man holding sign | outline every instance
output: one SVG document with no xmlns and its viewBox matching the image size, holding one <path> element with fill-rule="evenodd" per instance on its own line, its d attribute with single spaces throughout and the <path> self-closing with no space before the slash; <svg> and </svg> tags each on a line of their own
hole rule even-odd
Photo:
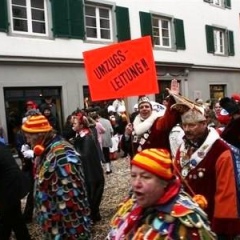
<svg viewBox="0 0 240 240">
<path fill-rule="evenodd" d="M 132 156 L 141 151 L 148 148 L 162 148 L 170 150 L 169 138 L 169 134 L 171 130 L 180 120 L 180 115 L 174 110 L 169 109 L 175 102 L 171 95 L 173 93 L 178 93 L 179 91 L 177 80 L 172 80 L 171 89 L 167 89 L 170 95 L 169 100 L 169 104 L 164 115 L 158 113 L 152 110 L 152 106 L 150 100 L 146 96 L 139 98 L 138 104 L 139 114 L 135 118 L 133 124 L 130 123 L 127 125 L 125 133 L 122 139 L 122 144 L 128 144 L 132 146 Z"/>
<path fill-rule="evenodd" d="M 135 96 L 158 93 L 159 91 L 158 87 L 156 69 L 152 49 L 152 44 L 150 36 L 145 37 L 112 45 L 105 47 L 84 52 L 83 54 L 91 95 L 93 101 L 109 99 L 124 98 L 130 96 Z M 127 125 L 125 133 L 122 140 L 124 145 L 128 144 L 133 147 L 133 153 L 139 152 L 146 148 L 165 148 L 170 150 L 168 136 L 172 128 L 180 119 L 179 114 L 170 108 L 174 101 L 170 97 L 169 105 L 163 117 L 152 111 L 152 106 L 150 100 L 145 97 L 140 99 L 138 105 L 139 109 L 139 113 L 132 124 Z M 173 80 L 169 92 L 179 92 L 179 88 L 177 80 Z"/>
</svg>

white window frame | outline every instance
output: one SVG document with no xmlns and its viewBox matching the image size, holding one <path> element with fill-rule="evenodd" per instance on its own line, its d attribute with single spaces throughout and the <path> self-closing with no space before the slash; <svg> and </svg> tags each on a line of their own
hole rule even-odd
<svg viewBox="0 0 240 240">
<path fill-rule="evenodd" d="M 214 52 L 215 54 L 224 55 L 226 54 L 226 31 L 223 29 L 215 29 L 213 30 L 214 38 Z"/>
<path fill-rule="evenodd" d="M 32 22 L 42 22 L 44 21 L 37 20 L 33 20 L 32 18 L 32 14 L 31 10 L 34 9 L 39 9 L 37 8 L 32 8 L 31 5 L 31 0 L 25 0 L 26 2 L 26 9 L 27 15 L 26 22 L 27 20 L 28 31 L 22 31 L 14 30 L 14 23 L 13 19 L 14 19 L 12 10 L 12 6 L 16 4 L 12 4 L 12 0 L 10 0 L 10 11 L 11 29 L 12 33 L 20 34 L 24 35 L 39 36 L 48 36 L 49 34 L 49 28 L 48 26 L 49 24 L 47 10 L 47 1 L 45 0 L 43 0 L 44 7 L 43 12 L 44 10 L 44 16 L 45 22 L 44 20 L 45 26 L 45 33 L 39 33 L 33 32 Z M 15 5 L 18 6 L 22 7 L 22 5 Z M 20 18 L 18 19 L 22 19 L 24 18 Z"/>
<path fill-rule="evenodd" d="M 153 36 L 154 38 L 158 38 L 159 44 L 155 44 L 157 43 L 154 41 L 154 45 L 157 47 L 165 48 L 168 49 L 172 49 L 172 20 L 168 18 L 154 15 L 152 17 L 152 21 L 153 19 L 157 20 L 158 24 L 158 26 L 154 26 L 152 23 L 153 29 Z M 168 25 L 167 29 L 165 29 L 162 27 L 163 23 L 163 21 L 167 21 Z M 163 44 L 164 38 L 167 38 L 169 42 L 169 45 L 167 46 Z M 167 30 L 168 32 L 168 37 L 163 36 L 162 32 L 163 30 Z M 158 28 L 158 30 L 159 34 L 157 36 L 154 32 L 154 28 Z"/>
<path fill-rule="evenodd" d="M 216 6 L 223 7 L 223 1 L 221 0 L 213 0 L 212 4 Z"/>
<path fill-rule="evenodd" d="M 95 34 L 98 36 L 94 37 L 88 37 L 87 34 L 87 28 L 88 28 L 86 21 L 86 17 L 88 17 L 85 10 L 85 25 L 86 39 L 88 40 L 97 41 L 112 42 L 113 40 L 113 15 L 112 6 L 102 6 L 90 4 L 86 4 L 85 7 L 91 7 L 95 9 L 96 23 L 96 29 L 97 33 Z M 104 29 L 106 29 L 109 30 L 110 33 L 109 32 L 110 37 L 109 39 L 101 37 L 101 31 L 103 28 L 101 26 L 100 12 L 99 14 L 100 9 L 103 9 L 108 10 L 109 14 L 109 29 L 107 28 Z M 88 27 L 90 28 L 92 27 L 90 26 Z"/>
</svg>

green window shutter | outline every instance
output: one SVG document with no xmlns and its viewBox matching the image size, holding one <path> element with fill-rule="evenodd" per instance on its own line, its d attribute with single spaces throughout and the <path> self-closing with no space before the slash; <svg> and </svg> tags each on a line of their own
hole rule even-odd
<svg viewBox="0 0 240 240">
<path fill-rule="evenodd" d="M 233 56 L 235 55 L 234 44 L 234 38 L 233 31 L 228 31 L 228 52 L 229 56 Z"/>
<path fill-rule="evenodd" d="M 206 25 L 205 30 L 206 28 L 206 36 L 207 52 L 210 53 L 214 53 L 214 41 L 213 28 L 212 26 Z"/>
<path fill-rule="evenodd" d="M 185 41 L 184 26 L 183 20 L 179 19 L 174 19 L 174 26 L 176 42 L 176 48 L 179 49 L 183 50 L 186 49 Z"/>
<path fill-rule="evenodd" d="M 52 5 L 53 27 L 53 32 L 55 37 L 61 37 L 80 38 L 84 38 L 84 25 L 83 8 L 83 4 L 82 0 L 52 0 Z"/>
<path fill-rule="evenodd" d="M 152 24 L 152 18 L 150 13 L 143 12 L 139 12 L 140 20 L 141 31 L 141 35 L 144 37 L 145 36 L 151 36 L 152 42 L 153 47 L 154 45 L 153 33 Z"/>
<path fill-rule="evenodd" d="M 117 33 L 118 42 L 125 41 L 125 40 L 129 40 L 131 39 L 130 26 L 129 16 L 129 12 L 128 8 L 116 6 L 115 12 L 116 14 Z"/>
<path fill-rule="evenodd" d="M 143 12 L 139 12 L 140 17 L 141 33 L 142 36 L 149 36 L 150 34 L 151 38 L 153 36 L 152 25 L 152 21 L 151 14 L 149 13 Z"/>
<path fill-rule="evenodd" d="M 70 36 L 73 38 L 84 39 L 85 35 L 84 19 L 83 8 L 83 0 L 70 0 L 69 8 L 70 18 Z"/>
<path fill-rule="evenodd" d="M 69 15 L 69 9 L 68 0 L 60 0 L 62 1 L 57 0 L 53 0 L 51 1 L 52 5 L 52 9 L 53 25 L 53 33 L 55 37 L 69 37 L 70 35 Z"/>
<path fill-rule="evenodd" d="M 7 8 L 7 4 L 6 0 L 0 0 L 0 32 L 8 32 L 8 19 Z"/>
<path fill-rule="evenodd" d="M 231 8 L 231 0 L 226 0 L 224 1 L 225 7 L 226 8 L 232 9 Z"/>
</svg>

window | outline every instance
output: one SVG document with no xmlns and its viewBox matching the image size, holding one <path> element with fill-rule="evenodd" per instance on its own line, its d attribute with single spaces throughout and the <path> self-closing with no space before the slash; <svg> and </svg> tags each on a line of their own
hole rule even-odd
<svg viewBox="0 0 240 240">
<path fill-rule="evenodd" d="M 218 100 L 224 97 L 225 95 L 225 93 L 226 85 L 210 85 L 210 96 L 211 100 Z"/>
<path fill-rule="evenodd" d="M 130 34 L 129 13 L 128 8 L 116 6 L 115 9 L 111 5 L 98 5 L 94 2 L 89 2 L 84 4 L 83 0 L 51 0 L 53 19 L 53 33 L 55 37 L 62 37 L 93 40 L 98 41 L 113 41 L 116 33 L 116 38 L 119 42 L 127 40 L 131 39 Z M 117 30 L 112 27 L 116 25 L 115 24 L 112 23 L 116 23 Z M 114 9 L 116 14 L 114 16 Z"/>
<path fill-rule="evenodd" d="M 113 38 L 112 15 L 111 9 L 106 7 L 94 6 L 86 5 L 85 8 L 85 13 L 86 33 L 86 38 L 92 40 L 90 39 L 99 40 L 107 40 L 112 41 Z"/>
<path fill-rule="evenodd" d="M 207 2 L 213 5 L 218 6 L 224 8 L 232 9 L 231 8 L 231 0 L 204 0 L 204 2 Z"/>
<path fill-rule="evenodd" d="M 214 53 L 217 54 L 225 54 L 225 32 L 222 30 L 214 29 Z"/>
<path fill-rule="evenodd" d="M 163 47 L 170 48 L 172 47 L 171 38 L 171 27 L 170 29 L 171 24 L 170 20 L 153 16 L 152 18 L 153 36 L 154 45 L 157 46 Z"/>
<path fill-rule="evenodd" d="M 35 35 L 47 35 L 47 31 L 48 31 L 47 27 L 46 0 L 11 0 L 11 19 L 12 31 L 16 33 L 25 33 Z"/>
<path fill-rule="evenodd" d="M 85 21 L 86 35 L 86 39 L 90 40 L 105 41 L 114 41 L 114 35 L 116 32 L 116 36 L 119 42 L 131 39 L 130 32 L 129 13 L 128 8 L 116 6 L 114 12 L 113 6 L 91 5 L 85 5 Z M 116 20 L 116 29 L 113 27 Z"/>
<path fill-rule="evenodd" d="M 169 94 L 167 90 L 166 89 L 170 87 L 171 83 L 171 80 L 160 80 L 162 81 L 158 81 L 158 87 L 160 90 L 160 92 L 156 94 L 155 95 L 155 101 L 162 104 L 162 101 L 169 96 Z M 181 88 L 181 80 L 178 80 L 179 86 L 180 90 Z"/>
<path fill-rule="evenodd" d="M 90 91 L 89 86 L 85 86 L 87 85 L 83 86 L 83 96 L 84 108 L 91 108 L 92 106 L 93 110 L 95 106 L 97 106 L 103 109 L 107 106 L 111 105 L 112 103 L 115 99 L 111 99 L 96 101 L 93 102 L 91 99 Z"/>
<path fill-rule="evenodd" d="M 213 0 L 213 4 L 217 6 L 222 6 L 222 0 Z"/>
<path fill-rule="evenodd" d="M 212 53 L 218 55 L 230 56 L 234 56 L 235 55 L 234 44 L 234 38 L 233 31 L 232 31 L 225 29 L 218 28 L 211 26 L 206 25 L 206 33 L 207 51 L 208 53 Z"/>
<path fill-rule="evenodd" d="M 153 45 L 159 47 L 167 49 L 179 49 L 183 50 L 186 48 L 185 44 L 185 40 L 184 27 L 183 20 L 179 19 L 163 17 L 163 16 L 154 15 L 150 13 L 142 12 L 139 13 L 140 17 L 141 31 L 142 36 L 146 36 L 150 35 L 152 38 Z"/>
</svg>

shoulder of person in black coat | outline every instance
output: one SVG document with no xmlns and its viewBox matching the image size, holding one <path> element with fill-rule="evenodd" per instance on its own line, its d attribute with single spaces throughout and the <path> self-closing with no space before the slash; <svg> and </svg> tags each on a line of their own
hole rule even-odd
<svg viewBox="0 0 240 240">
<path fill-rule="evenodd" d="M 25 179 L 25 177 L 13 156 L 11 151 L 8 146 L 0 142 L 0 201 L 3 202 L 7 202 L 5 201 L 12 202 L 17 201 L 25 196 L 29 190 L 30 184 L 30 183 L 26 177 Z"/>
<path fill-rule="evenodd" d="M 0 178 L 6 175 L 8 175 L 9 170 L 10 171 L 17 170 L 15 171 L 20 170 L 19 167 L 16 162 L 13 156 L 11 151 L 8 146 L 7 147 L 4 143 L 0 142 Z"/>
</svg>

